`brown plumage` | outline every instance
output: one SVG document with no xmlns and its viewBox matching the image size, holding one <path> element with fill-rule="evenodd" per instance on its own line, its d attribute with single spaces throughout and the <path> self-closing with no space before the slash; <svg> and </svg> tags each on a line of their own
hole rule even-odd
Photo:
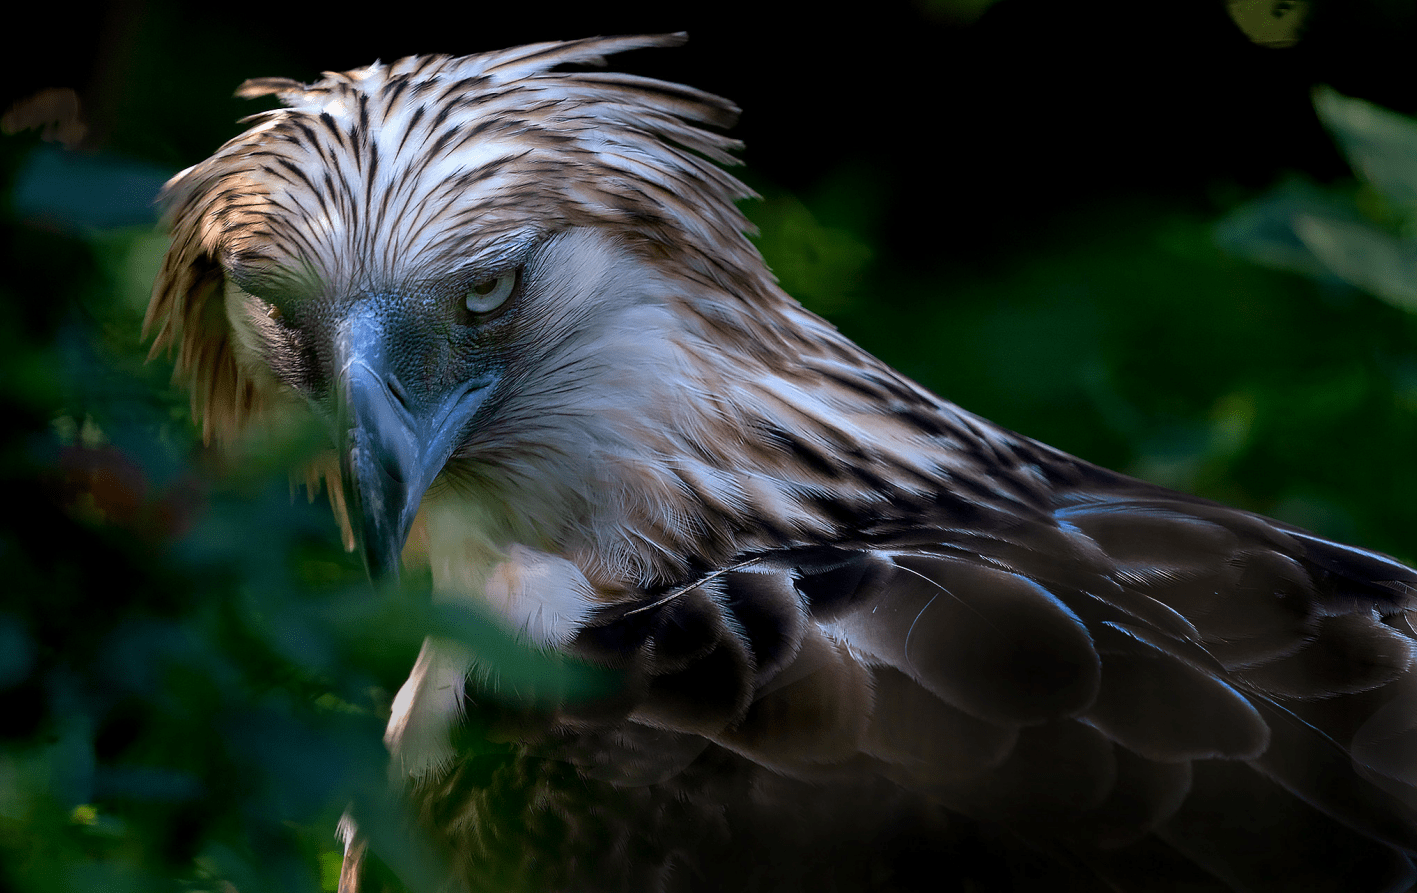
<svg viewBox="0 0 1417 893">
<path fill-rule="evenodd" d="M 1417 840 L 1417 574 L 1389 558 L 1103 470 L 966 413 L 886 368 L 780 290 L 750 242 L 735 203 L 750 192 L 720 168 L 737 144 L 715 132 L 736 116 L 728 102 L 688 88 L 621 74 L 563 70 L 625 49 L 678 43 L 673 36 L 542 44 L 474 57 L 416 57 L 300 84 L 276 78 L 247 82 L 242 95 L 277 94 L 285 104 L 167 186 L 172 242 L 147 318 L 156 351 L 172 346 L 205 431 L 221 440 L 311 409 L 331 424 L 340 448 L 329 464 L 338 514 L 375 575 L 427 564 L 437 599 L 476 603 L 529 642 L 618 672 L 613 695 L 552 705 L 479 701 L 477 716 L 511 747 L 499 757 L 458 749 L 456 731 L 477 691 L 477 658 L 456 643 L 430 639 L 395 704 L 387 738 L 396 768 L 456 889 L 761 890 L 1403 890 L 1412 887 Z M 366 841 L 353 831 L 343 889 L 367 889 Z"/>
</svg>

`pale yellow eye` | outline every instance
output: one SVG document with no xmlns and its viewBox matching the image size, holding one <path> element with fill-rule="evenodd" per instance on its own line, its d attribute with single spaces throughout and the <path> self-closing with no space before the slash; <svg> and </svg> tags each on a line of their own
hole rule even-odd
<svg viewBox="0 0 1417 893">
<path fill-rule="evenodd" d="M 477 314 L 487 314 L 499 308 L 510 296 L 515 289 L 517 277 L 515 272 L 510 271 L 496 277 L 480 281 L 471 286 L 465 297 L 466 308 L 471 312 Z"/>
</svg>

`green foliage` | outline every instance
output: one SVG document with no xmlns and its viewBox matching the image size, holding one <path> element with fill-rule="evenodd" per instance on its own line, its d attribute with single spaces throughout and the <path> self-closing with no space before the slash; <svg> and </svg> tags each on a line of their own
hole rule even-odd
<svg viewBox="0 0 1417 893">
<path fill-rule="evenodd" d="M 1264 264 L 1318 278 L 1329 278 L 1348 283 L 1405 310 L 1417 312 L 1417 121 L 1325 88 L 1315 92 L 1315 104 L 1321 118 L 1361 180 L 1335 189 L 1321 189 L 1302 181 L 1292 182 L 1269 196 L 1235 211 L 1221 227 L 1221 238 L 1230 249 Z"/>
<path fill-rule="evenodd" d="M 94 233 L 82 238 L 33 233 L 18 236 L 39 243 L 33 266 L 47 266 L 57 254 L 82 258 L 91 279 L 65 282 L 65 269 L 32 270 L 74 289 L 49 331 L 6 326 L 16 343 L 5 364 L 34 374 L 6 375 L 9 417 L 27 419 L 5 442 L 4 481 L 12 502 L 0 529 L 5 582 L 0 621 L 5 650 L 0 751 L 0 885 L 24 891 L 206 889 L 319 890 L 313 866 L 336 845 L 329 832 L 351 792 L 382 778 L 379 696 L 419 640 L 391 625 L 380 648 L 350 648 L 331 621 L 371 598 L 362 576 L 338 547 L 324 508 L 292 501 L 284 475 L 262 467 L 234 477 L 210 474 L 184 420 L 185 399 L 167 391 L 160 367 L 141 367 L 127 282 L 134 257 L 155 247 L 148 233 Z M 29 296 L 11 286 L 3 305 L 21 307 Z"/>
<path fill-rule="evenodd" d="M 343 551 L 327 502 L 298 494 L 289 476 L 328 442 L 314 424 L 246 444 L 237 459 L 212 453 L 196 441 L 185 396 L 168 385 L 169 364 L 147 361 L 137 331 L 167 240 L 151 226 L 101 227 L 94 224 L 150 216 L 155 177 L 144 171 L 149 193 L 131 201 L 132 165 L 95 157 L 80 166 L 93 176 L 86 204 L 66 189 L 74 166 L 50 149 L 11 143 L 16 219 L 5 222 L 14 257 L 0 299 L 4 410 L 16 421 L 0 447 L 0 470 L 12 508 L 0 522 L 0 555 L 6 581 L 0 603 L 0 888 L 36 893 L 77 889 L 333 891 L 341 856 L 334 829 L 343 810 L 353 804 L 372 843 L 413 890 L 434 889 L 437 858 L 408 839 L 409 818 L 389 790 L 382 734 L 392 693 L 406 676 L 425 634 L 459 640 L 481 657 L 486 696 L 547 703 L 604 690 L 606 678 L 524 646 L 470 608 L 430 604 L 426 577 L 392 589 L 372 588 L 357 560 Z"/>
</svg>

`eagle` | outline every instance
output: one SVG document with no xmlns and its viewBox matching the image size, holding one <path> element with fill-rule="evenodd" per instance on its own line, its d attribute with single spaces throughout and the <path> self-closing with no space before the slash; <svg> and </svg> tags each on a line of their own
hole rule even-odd
<svg viewBox="0 0 1417 893">
<path fill-rule="evenodd" d="M 246 81 L 237 95 L 280 99 L 207 159 L 175 175 L 163 193 L 171 239 L 144 322 L 154 353 L 171 352 L 205 437 L 228 445 L 252 430 L 318 418 L 334 445 L 308 472 L 328 481 L 336 520 L 376 581 L 425 572 L 437 602 L 474 607 L 531 650 L 604 670 L 614 683 L 592 697 L 488 698 L 489 667 L 462 640 L 430 635 L 393 703 L 387 730 L 391 782 L 408 800 L 414 842 L 436 856 L 438 889 L 570 891 L 818 890 L 1403 891 L 1417 880 L 1417 573 L 1388 556 L 1112 472 L 972 415 L 889 368 L 783 292 L 754 245 L 737 203 L 753 194 L 733 176 L 735 106 L 705 91 L 604 68 L 608 54 L 681 43 L 682 34 L 545 42 L 476 56 L 413 56 L 300 83 L 275 77 Z M 342 890 L 366 891 L 394 881 L 355 813 L 348 824 Z M 469 747 L 469 728 L 502 748 Z"/>
</svg>

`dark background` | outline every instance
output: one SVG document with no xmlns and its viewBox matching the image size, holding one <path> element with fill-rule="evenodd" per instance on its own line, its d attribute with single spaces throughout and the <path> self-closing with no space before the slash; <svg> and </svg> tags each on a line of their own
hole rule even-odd
<svg viewBox="0 0 1417 893">
<path fill-rule="evenodd" d="M 1304 182 L 1362 206 L 1366 194 L 1315 114 L 1310 91 L 1322 84 L 1408 114 L 1417 113 L 1417 14 L 1409 1 L 1347 0 L 1273 5 L 1281 18 L 1303 7 L 1295 46 L 1258 45 L 1219 2 L 874 3 L 833 15 L 796 5 L 404 4 L 53 4 L 9 12 L 4 105 L 54 87 L 74 89 L 85 133 L 68 149 L 30 128 L 0 136 L 5 206 L 0 284 L 0 408 L 13 420 L 0 465 L 7 500 L 0 550 L 0 889 L 296 889 L 329 888 L 338 857 L 331 833 L 342 805 L 379 778 L 379 714 L 417 647 L 419 618 L 374 595 L 335 544 L 324 505 L 290 500 L 281 454 L 232 467 L 200 447 L 162 359 L 144 365 L 137 325 L 163 246 L 150 202 L 156 185 L 238 132 L 237 118 L 268 106 L 231 98 L 243 78 L 276 75 L 303 79 L 414 53 L 471 53 L 536 40 L 687 29 L 689 44 L 612 59 L 615 68 L 684 82 L 730 97 L 742 107 L 743 175 L 765 198 L 744 208 L 761 228 L 760 246 L 787 289 L 886 360 L 967 408 L 1090 460 L 1416 560 L 1417 328 L 1411 313 L 1337 280 L 1266 270 L 1218 237 L 1220 223 L 1284 183 Z"/>
</svg>

